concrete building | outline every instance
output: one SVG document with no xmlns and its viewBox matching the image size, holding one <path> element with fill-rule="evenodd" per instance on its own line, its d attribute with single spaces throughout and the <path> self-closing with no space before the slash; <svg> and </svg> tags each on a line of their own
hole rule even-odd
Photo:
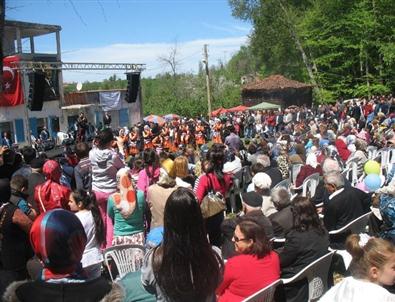
<svg viewBox="0 0 395 302">
<path fill-rule="evenodd" d="M 56 132 L 65 127 L 65 118 L 63 117 L 61 108 L 63 100 L 63 79 L 61 70 L 56 70 L 46 71 L 46 76 L 52 92 L 43 104 L 43 109 L 40 111 L 30 111 L 26 107 L 30 84 L 28 74 L 28 69 L 20 73 L 22 81 L 24 96 L 24 104 L 12 107 L 0 107 L 0 132 L 8 131 L 11 133 L 14 142 L 22 145 L 27 143 L 31 133 L 36 136 L 45 125 L 52 136 L 56 135 Z M 61 61 L 61 56 L 60 35 L 61 27 L 56 25 L 50 25 L 7 20 L 4 25 L 3 48 L 3 57 L 17 55 L 21 61 L 38 62 L 57 62 Z M 53 40 L 53 53 L 41 53 L 37 38 L 44 35 Z"/>
</svg>

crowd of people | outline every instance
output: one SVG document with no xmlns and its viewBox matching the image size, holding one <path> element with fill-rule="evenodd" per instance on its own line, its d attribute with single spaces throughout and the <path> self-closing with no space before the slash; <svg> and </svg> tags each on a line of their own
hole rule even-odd
<svg viewBox="0 0 395 302">
<path fill-rule="evenodd" d="M 382 184 L 375 191 L 363 185 L 369 145 L 379 149 L 391 149 L 395 143 L 395 99 L 390 96 L 379 96 L 311 108 L 294 106 L 281 111 L 232 112 L 208 120 L 177 118 L 163 124 L 140 123 L 130 128 L 111 129 L 108 124 L 96 134 L 91 145 L 86 141 L 84 130 L 78 131 L 78 141 L 74 147 L 66 147 L 63 156 L 51 159 L 29 146 L 22 148 L 19 154 L 4 143 L 0 153 L 0 221 L 1 243 L 0 292 L 6 301 L 165 301 L 240 301 L 279 279 L 292 277 L 309 264 L 328 253 L 328 248 L 347 250 L 352 257 L 350 267 L 335 259 L 331 271 L 345 276 L 322 297 L 322 301 L 394 301 L 395 265 L 395 166 L 381 164 Z M 132 272 L 115 282 L 110 281 L 103 265 L 103 252 L 106 248 L 128 244 L 140 245 L 146 250 L 141 270 Z M 303 280 L 293 284 L 281 286 L 276 290 L 275 301 L 308 301 L 308 281 Z M 337 230 L 371 210 L 368 235 L 342 233 L 335 236 L 329 235 L 329 231 Z M 314 194 L 302 194 L 298 188 L 313 173 L 321 176 Z M 358 184 L 350 182 L 348 175 L 341 172 L 351 162 L 356 163 Z M 290 188 L 276 185 L 284 180 L 293 178 L 292 166 L 303 164 Z M 83 130 L 88 121 L 82 114 L 78 120 Z M 152 234 L 159 234 L 155 240 L 148 240 Z M 273 239 L 283 238 L 281 245 Z"/>
</svg>

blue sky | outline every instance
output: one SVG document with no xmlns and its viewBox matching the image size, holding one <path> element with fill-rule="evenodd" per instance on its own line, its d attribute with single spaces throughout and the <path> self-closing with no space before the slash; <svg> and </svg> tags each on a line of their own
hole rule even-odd
<svg viewBox="0 0 395 302">
<path fill-rule="evenodd" d="M 168 55 L 171 48 L 177 47 L 177 57 L 180 62 L 179 71 L 196 72 L 199 62 L 202 58 L 203 44 L 209 44 L 209 64 L 217 64 L 219 60 L 226 62 L 240 47 L 248 42 L 248 35 L 252 29 L 250 24 L 236 19 L 231 15 L 231 11 L 227 0 L 71 0 L 6 0 L 6 19 L 49 24 L 54 24 L 62 26 L 61 36 L 62 54 L 62 60 L 66 62 L 92 62 L 147 63 L 147 69 L 143 76 L 152 76 L 169 70 L 167 66 L 159 61 L 158 57 Z M 115 72 L 64 72 L 64 81 L 74 81 L 97 80 L 106 78 Z M 53 37 L 37 39 L 36 51 L 52 52 L 56 49 Z M 116 75 L 123 76 L 121 71 Z"/>
</svg>

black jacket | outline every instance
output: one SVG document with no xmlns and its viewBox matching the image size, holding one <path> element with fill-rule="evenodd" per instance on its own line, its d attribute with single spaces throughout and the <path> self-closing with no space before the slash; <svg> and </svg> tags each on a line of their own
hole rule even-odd
<svg viewBox="0 0 395 302">
<path fill-rule="evenodd" d="M 291 208 L 291 206 L 287 206 L 289 207 L 284 208 L 277 212 L 269 216 L 269 218 L 271 221 L 273 229 L 274 235 L 277 238 L 284 238 L 288 232 L 292 229 L 293 225 L 293 214 Z"/>
<path fill-rule="evenodd" d="M 354 187 L 344 188 L 342 192 L 335 196 L 326 203 L 324 203 L 324 224 L 328 231 L 340 229 L 355 219 L 366 213 L 370 210 L 371 200 L 370 195 Z M 344 244 L 349 233 L 344 233 L 331 236 L 331 248 L 344 249 Z"/>
<path fill-rule="evenodd" d="M 285 244 L 283 250 L 279 253 L 280 258 L 281 274 L 281 278 L 288 278 L 292 277 L 308 265 L 327 253 L 328 253 L 329 239 L 327 233 L 321 234 L 317 229 L 313 229 L 303 232 L 292 230 L 287 234 Z M 288 285 L 284 287 L 287 302 L 303 302 L 308 300 L 308 287 L 307 280 L 301 280 L 301 281 Z"/>
</svg>

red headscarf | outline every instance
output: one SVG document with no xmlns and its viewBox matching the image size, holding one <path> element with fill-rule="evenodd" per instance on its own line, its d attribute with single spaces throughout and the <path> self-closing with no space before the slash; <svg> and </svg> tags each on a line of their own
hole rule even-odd
<svg viewBox="0 0 395 302">
<path fill-rule="evenodd" d="M 69 209 L 68 204 L 69 197 L 70 193 L 70 189 L 64 186 L 59 183 L 61 175 L 61 170 L 60 166 L 57 161 L 51 160 L 47 160 L 43 167 L 43 173 L 46 178 L 46 182 L 40 185 L 35 188 L 34 198 L 39 207 L 41 213 L 52 209 L 59 208 Z"/>
<path fill-rule="evenodd" d="M 349 157 L 351 153 L 347 148 L 347 146 L 345 142 L 340 138 L 339 138 L 335 140 L 335 145 L 338 151 L 339 155 L 342 159 L 344 161 L 346 161 Z"/>
</svg>

